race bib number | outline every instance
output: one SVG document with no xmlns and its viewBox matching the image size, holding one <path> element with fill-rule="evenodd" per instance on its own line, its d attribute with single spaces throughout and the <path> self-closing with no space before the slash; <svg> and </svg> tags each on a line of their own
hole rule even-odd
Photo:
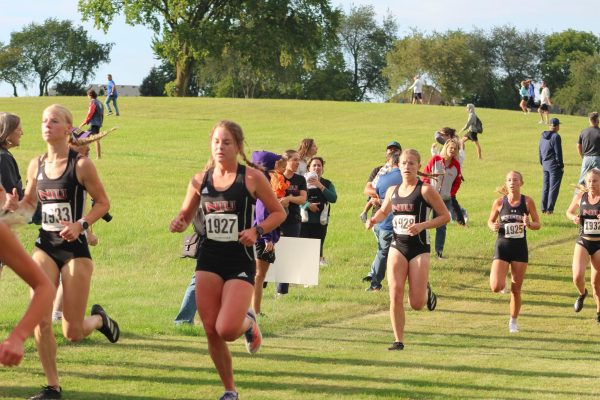
<svg viewBox="0 0 600 400">
<path fill-rule="evenodd" d="M 583 230 L 584 234 L 589 235 L 595 235 L 600 234 L 600 220 L 598 219 L 585 219 L 583 223 Z"/>
<path fill-rule="evenodd" d="M 505 227 L 505 238 L 523 238 L 524 236 L 525 229 L 525 225 L 522 223 L 506 223 L 504 229 Z"/>
<path fill-rule="evenodd" d="M 409 235 L 408 227 L 415 223 L 415 215 L 395 215 L 392 222 L 394 233 L 401 235 Z"/>
<path fill-rule="evenodd" d="M 72 222 L 73 220 L 71 207 L 70 203 L 64 202 L 66 203 L 58 203 L 42 204 L 42 229 L 49 231 L 61 231 L 64 227 L 60 223 L 60 221 L 65 221 Z"/>
<path fill-rule="evenodd" d="M 238 219 L 236 214 L 223 214 L 213 213 L 205 216 L 206 232 L 208 240 L 209 239 L 221 242 L 225 242 L 238 241 Z"/>
</svg>

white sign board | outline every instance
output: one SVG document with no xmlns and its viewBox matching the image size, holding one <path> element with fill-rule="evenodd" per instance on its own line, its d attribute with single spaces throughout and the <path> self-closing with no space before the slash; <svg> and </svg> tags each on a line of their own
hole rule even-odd
<svg viewBox="0 0 600 400">
<path fill-rule="evenodd" d="M 319 266 L 320 240 L 316 239 L 312 239 L 289 237 L 281 237 L 279 241 L 275 246 L 276 261 L 270 267 L 267 273 L 265 281 L 271 282 L 301 284 L 314 286 L 318 285 Z"/>
</svg>

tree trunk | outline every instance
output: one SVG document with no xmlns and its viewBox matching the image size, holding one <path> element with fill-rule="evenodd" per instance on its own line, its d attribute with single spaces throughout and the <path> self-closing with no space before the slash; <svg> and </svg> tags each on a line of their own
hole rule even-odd
<svg viewBox="0 0 600 400">
<path fill-rule="evenodd" d="M 188 53 L 189 45 L 184 45 L 180 53 L 176 62 L 176 78 L 175 82 L 176 90 L 176 97 L 181 97 L 190 96 L 189 89 L 190 84 L 193 72 L 194 62 L 193 57 Z"/>
<path fill-rule="evenodd" d="M 17 89 L 17 85 L 15 83 L 11 83 L 11 84 L 13 88 L 13 95 L 14 97 L 18 97 Z"/>
<path fill-rule="evenodd" d="M 40 97 L 44 95 L 44 83 L 42 79 L 40 77 L 39 90 L 39 95 Z"/>
</svg>

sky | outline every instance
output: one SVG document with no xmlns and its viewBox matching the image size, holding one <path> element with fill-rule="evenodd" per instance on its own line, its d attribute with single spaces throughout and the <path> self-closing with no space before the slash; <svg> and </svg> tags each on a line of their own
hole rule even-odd
<svg viewBox="0 0 600 400">
<path fill-rule="evenodd" d="M 598 21 L 598 0 L 531 0 L 527 1 L 507 0 L 498 1 L 484 0 L 331 0 L 331 4 L 348 12 L 353 6 L 372 5 L 380 21 L 389 13 L 396 18 L 401 36 L 409 32 L 412 27 L 427 32 L 459 29 L 470 31 L 475 27 L 484 29 L 509 24 L 520 30 L 535 29 L 546 34 L 571 29 L 590 32 L 600 36 L 600 25 Z M 99 65 L 93 83 L 105 82 L 107 73 L 111 73 L 117 85 L 139 85 L 152 67 L 160 64 L 151 51 L 152 31 L 142 26 L 133 27 L 126 24 L 122 16 L 117 16 L 107 34 L 94 28 L 92 22 L 83 22 L 77 10 L 78 0 L 22 0 L 15 3 L 11 0 L 0 0 L 0 43 L 9 43 L 11 32 L 18 31 L 31 22 L 41 23 L 48 18 L 68 19 L 85 28 L 93 39 L 102 43 L 115 43 L 110 55 L 111 63 Z M 19 96 L 38 95 L 37 82 L 27 89 L 19 88 Z M 12 87 L 0 82 L 0 97 L 12 96 Z"/>
</svg>

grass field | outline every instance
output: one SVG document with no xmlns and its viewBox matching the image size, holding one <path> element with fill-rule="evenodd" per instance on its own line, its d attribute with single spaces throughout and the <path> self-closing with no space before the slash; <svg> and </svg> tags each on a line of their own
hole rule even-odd
<svg viewBox="0 0 600 400">
<path fill-rule="evenodd" d="M 522 191 L 539 202 L 542 178 L 536 149 L 542 128 L 536 115 L 525 116 L 516 111 L 477 110 L 486 130 L 480 137 L 484 160 L 477 161 L 473 144 L 468 144 L 463 172 L 466 179 L 457 196 L 469 213 L 469 227 L 449 226 L 444 260 L 432 260 L 430 279 L 439 297 L 435 312 L 407 312 L 405 351 L 389 352 L 385 349 L 393 340 L 388 314 L 388 292 L 366 293 L 360 280 L 367 272 L 376 248 L 372 234 L 363 229 L 357 217 L 367 198 L 361 193 L 371 169 L 382 162 L 387 142 L 394 140 L 420 151 L 425 165 L 435 130 L 443 126 L 462 128 L 466 119 L 465 108 L 403 105 L 261 100 L 120 98 L 121 117 L 107 116 L 104 127 L 119 126 L 119 130 L 103 141 L 103 158 L 95 162 L 111 200 L 113 222 L 95 224 L 101 244 L 91 250 L 96 264 L 89 304 L 99 302 L 117 319 L 123 330 L 121 341 L 113 346 L 97 333 L 76 346 L 59 338 L 58 362 L 65 399 L 216 399 L 223 391 L 207 351 L 201 327 L 174 327 L 172 323 L 195 263 L 178 258 L 183 235 L 169 234 L 168 223 L 179 210 L 189 178 L 204 165 L 209 156 L 208 131 L 217 120 L 227 118 L 239 122 L 246 132 L 247 152 L 263 149 L 279 152 L 295 147 L 303 137 L 314 137 L 326 162 L 324 176 L 335 183 L 339 202 L 334 204 L 324 253 L 330 265 L 321 269 L 319 287 L 291 289 L 289 296 L 276 299 L 272 285 L 264 292 L 263 347 L 257 356 L 246 355 L 241 339 L 231 345 L 237 384 L 242 399 L 321 399 L 432 398 L 592 399 L 599 398 L 600 332 L 591 295 L 581 313 L 575 314 L 571 308 L 577 294 L 571 282 L 571 258 L 577 229 L 563 216 L 578 178 L 580 161 L 575 148 L 578 133 L 588 124 L 583 117 L 560 116 L 566 169 L 555 215 L 542 216 L 542 230 L 529 233 L 530 263 L 524 286 L 519 335 L 507 333 L 509 295 L 490 293 L 488 280 L 495 236 L 485 225 L 492 201 L 508 170 L 518 169 L 526 179 Z M 63 103 L 73 111 L 78 125 L 88 108 L 84 98 L 1 98 L 0 109 L 21 115 L 25 132 L 21 147 L 13 151 L 24 178 L 28 161 L 46 150 L 38 130 L 43 108 L 51 102 Z M 0 398 L 17 399 L 34 394 L 45 381 L 31 340 L 23 364 L 15 369 L 0 369 Z M 0 337 L 4 337 L 23 312 L 27 301 L 27 289 L 9 270 L 0 279 Z M 37 231 L 32 225 L 17 229 L 27 248 L 31 248 Z"/>
</svg>

